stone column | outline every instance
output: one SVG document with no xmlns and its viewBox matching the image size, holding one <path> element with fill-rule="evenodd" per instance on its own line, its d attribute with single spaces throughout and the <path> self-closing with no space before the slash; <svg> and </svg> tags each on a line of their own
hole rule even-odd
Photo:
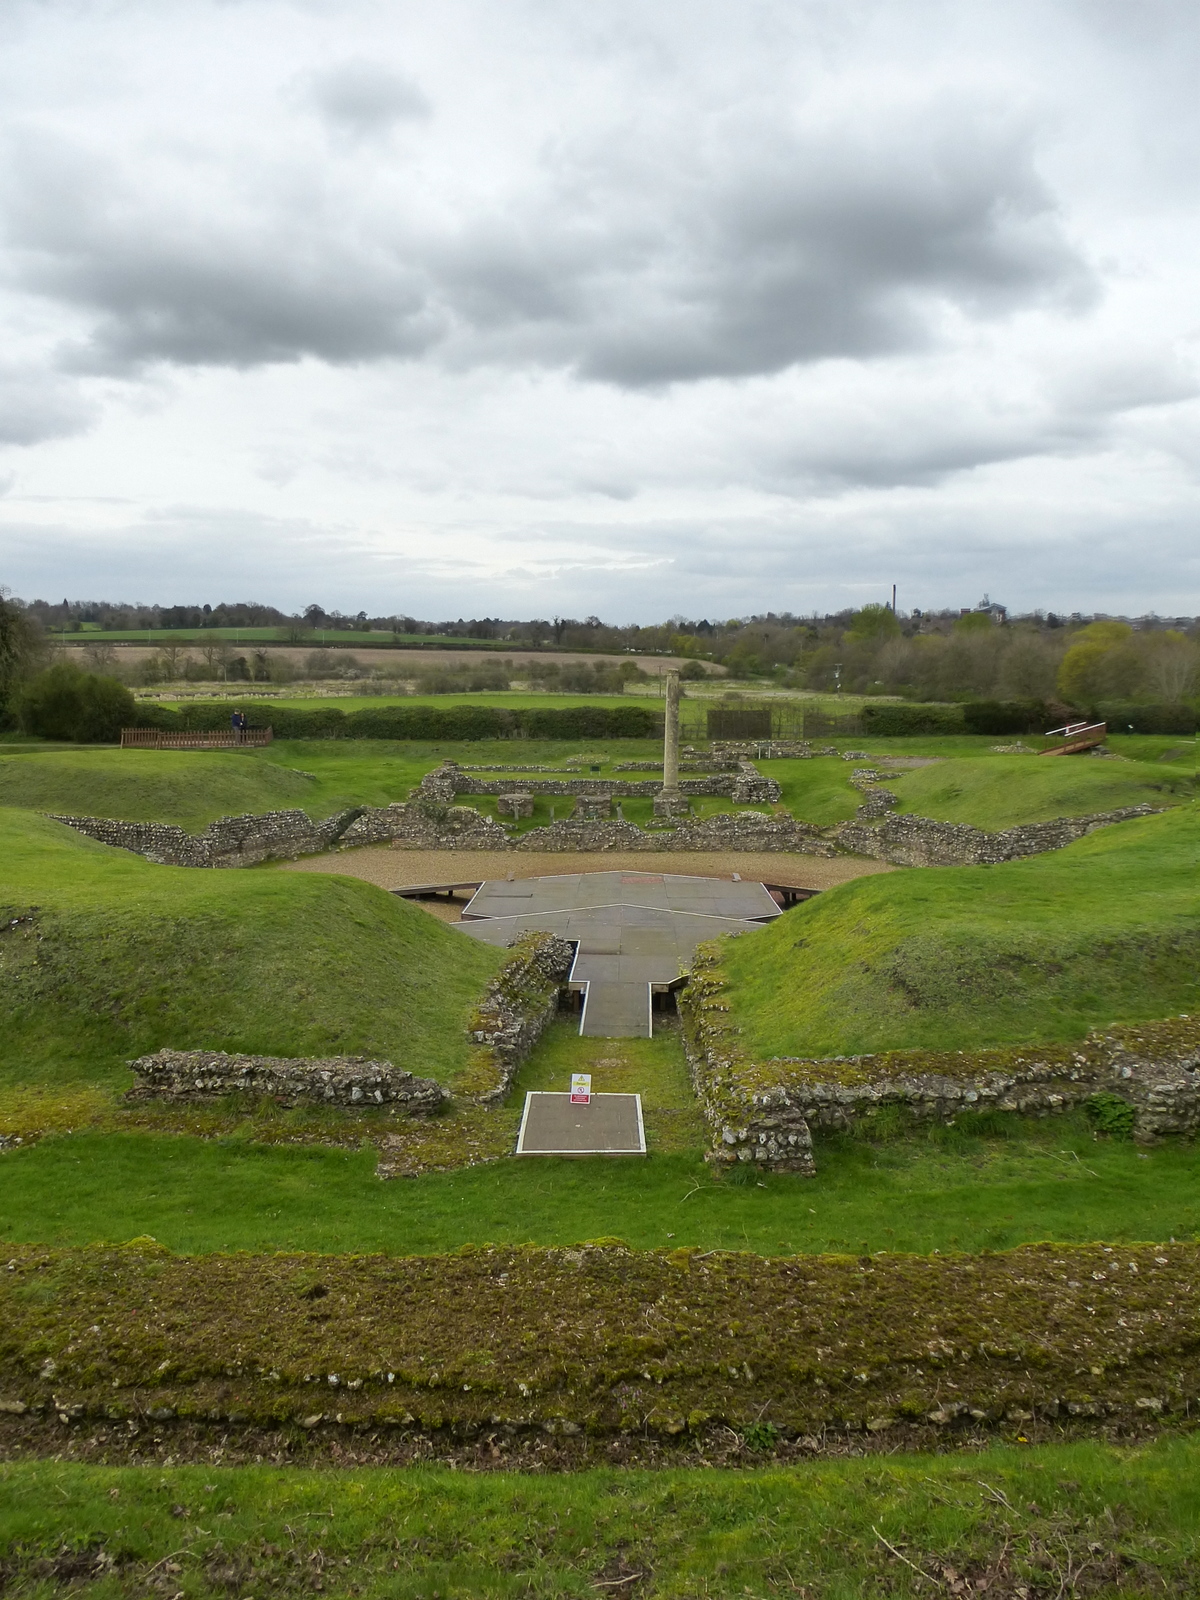
<svg viewBox="0 0 1200 1600">
<path fill-rule="evenodd" d="M 678 670 L 671 670 L 666 676 L 664 747 L 664 778 L 662 792 L 655 798 L 654 811 L 656 816 L 670 816 L 687 813 L 688 805 L 679 788 L 679 719 L 680 680 Z"/>
<path fill-rule="evenodd" d="M 670 671 L 666 676 L 664 755 L 664 776 L 663 787 L 664 793 L 677 793 L 679 785 L 678 769 L 679 757 L 679 713 L 680 681 L 678 671 Z"/>
</svg>

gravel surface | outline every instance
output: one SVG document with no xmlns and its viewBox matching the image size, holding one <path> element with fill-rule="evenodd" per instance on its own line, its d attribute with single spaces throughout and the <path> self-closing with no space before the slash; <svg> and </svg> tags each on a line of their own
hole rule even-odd
<svg viewBox="0 0 1200 1600">
<path fill-rule="evenodd" d="M 492 878 L 524 877 L 613 870 L 729 878 L 736 872 L 744 879 L 824 889 L 861 876 L 895 870 L 886 864 L 857 857 L 821 858 L 789 853 L 675 852 L 514 853 L 393 850 L 390 846 L 366 846 L 354 850 L 336 851 L 280 864 L 280 870 L 330 873 L 358 877 L 385 889 Z M 443 920 L 459 921 L 462 903 L 418 902 Z"/>
</svg>

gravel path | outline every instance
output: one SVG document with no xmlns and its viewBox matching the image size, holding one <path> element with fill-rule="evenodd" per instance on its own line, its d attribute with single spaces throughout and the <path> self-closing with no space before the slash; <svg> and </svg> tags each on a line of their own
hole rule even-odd
<svg viewBox="0 0 1200 1600">
<path fill-rule="evenodd" d="M 896 870 L 886 864 L 857 857 L 822 858 L 790 853 L 690 852 L 637 852 L 549 853 L 421 851 L 396 850 L 388 846 L 367 846 L 281 863 L 280 870 L 329 873 L 357 877 L 388 890 L 415 885 L 509 877 L 511 873 L 520 878 L 581 872 L 616 870 L 729 878 L 736 872 L 744 879 L 824 889 L 861 876 Z M 436 902 L 419 902 L 443 920 L 458 920 L 461 906 Z"/>
</svg>

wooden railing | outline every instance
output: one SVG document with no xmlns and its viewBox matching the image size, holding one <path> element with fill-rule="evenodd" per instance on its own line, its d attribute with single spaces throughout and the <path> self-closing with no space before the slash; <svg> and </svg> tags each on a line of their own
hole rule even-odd
<svg viewBox="0 0 1200 1600">
<path fill-rule="evenodd" d="M 121 733 L 121 748 L 133 748 L 173 750 L 203 750 L 260 747 L 272 743 L 273 729 L 268 727 L 264 729 L 201 731 L 166 731 L 150 728 L 122 728 Z"/>
</svg>

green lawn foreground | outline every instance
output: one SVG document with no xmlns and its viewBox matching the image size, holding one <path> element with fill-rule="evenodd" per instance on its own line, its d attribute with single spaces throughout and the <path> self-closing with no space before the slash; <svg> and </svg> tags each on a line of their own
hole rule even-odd
<svg viewBox="0 0 1200 1600">
<path fill-rule="evenodd" d="M 438 923 L 424 912 L 362 881 L 320 875 L 159 867 L 28 812 L 0 808 L 0 1038 L 0 1088 L 124 1087 L 129 1081 L 125 1060 L 156 1048 L 215 1049 L 287 1056 L 367 1054 L 449 1082 L 469 1058 L 466 1018 L 504 956 Z"/>
<path fill-rule="evenodd" d="M 1166 1141 L 1147 1153 L 1126 1142 L 1095 1141 L 1081 1116 L 1015 1123 L 1008 1139 L 955 1128 L 876 1145 L 844 1137 L 820 1141 L 816 1179 L 771 1173 L 748 1185 L 715 1176 L 696 1148 L 623 1159 L 521 1158 L 383 1183 L 374 1176 L 376 1150 L 257 1144 L 239 1137 L 212 1140 L 136 1132 L 60 1134 L 3 1155 L 0 1240 L 64 1246 L 151 1236 L 174 1252 L 301 1250 L 326 1253 L 436 1254 L 472 1244 L 567 1246 L 602 1237 L 619 1237 L 636 1249 L 697 1247 L 777 1254 L 980 1251 L 1045 1240 L 1137 1242 L 1200 1238 L 1200 1156 L 1192 1143 Z M 647 1111 L 650 1139 L 656 1138 L 656 1113 Z"/>
<path fill-rule="evenodd" d="M 926 868 L 855 880 L 789 911 L 762 933 L 729 941 L 721 953 L 732 1013 L 748 1053 L 760 1059 L 855 1054 L 890 1049 L 967 1049 L 981 1045 L 1082 1038 L 1091 1027 L 1189 1012 L 1200 1006 L 1200 813 L 1194 801 L 1164 814 L 1108 826 L 1062 850 L 990 867 Z"/>
<path fill-rule="evenodd" d="M 0 1547 L 11 1594 L 55 1593 L 54 1580 L 98 1574 L 88 1591 L 113 1597 L 159 1591 L 193 1600 L 212 1595 L 291 1594 L 466 1600 L 651 1593 L 663 1600 L 786 1595 L 825 1600 L 988 1592 L 1004 1595 L 1186 1596 L 1200 1589 L 1200 1438 L 1170 1437 L 1136 1449 L 1084 1444 L 992 1448 L 970 1456 L 891 1455 L 745 1470 L 591 1470 L 566 1474 L 464 1473 L 441 1468 L 305 1470 L 246 1465 L 102 1467 L 56 1459 L 0 1465 Z M 744 1445 L 746 1466 L 763 1459 Z"/>
</svg>

